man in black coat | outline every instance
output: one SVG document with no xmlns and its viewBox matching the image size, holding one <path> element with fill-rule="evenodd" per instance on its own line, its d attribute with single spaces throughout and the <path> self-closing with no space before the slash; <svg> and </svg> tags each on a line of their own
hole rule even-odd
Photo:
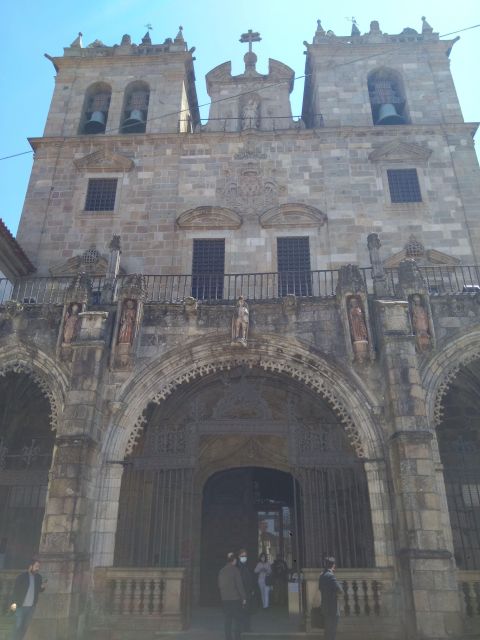
<svg viewBox="0 0 480 640">
<path fill-rule="evenodd" d="M 33 558 L 29 563 L 28 570 L 18 575 L 15 581 L 10 607 L 11 611 L 15 612 L 15 624 L 12 635 L 12 640 L 23 640 L 33 616 L 38 599 L 39 593 L 43 591 L 45 583 L 39 573 L 40 564 L 37 558 Z"/>
<path fill-rule="evenodd" d="M 339 614 L 337 599 L 338 594 L 343 594 L 343 590 L 336 578 L 334 574 L 336 569 L 335 558 L 331 557 L 326 559 L 323 572 L 319 579 L 319 587 L 321 594 L 321 608 L 324 619 L 325 631 L 324 640 L 335 640 Z"/>
<path fill-rule="evenodd" d="M 246 596 L 246 605 L 242 610 L 242 632 L 251 632 L 251 615 L 255 608 L 256 585 L 256 581 L 253 573 L 247 564 L 248 558 L 247 551 L 243 548 L 238 551 L 238 568 L 239 568 Z"/>
</svg>

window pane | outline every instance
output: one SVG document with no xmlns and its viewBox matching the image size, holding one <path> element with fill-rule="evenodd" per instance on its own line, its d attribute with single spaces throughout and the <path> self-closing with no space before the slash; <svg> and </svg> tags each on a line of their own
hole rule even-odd
<svg viewBox="0 0 480 640">
<path fill-rule="evenodd" d="M 416 169 L 399 169 L 397 170 L 387 170 L 388 179 L 391 198 L 392 203 L 418 202 L 422 201 L 418 177 Z"/>
<path fill-rule="evenodd" d="M 277 238 L 277 257 L 279 277 L 279 295 L 284 296 L 288 294 L 294 294 L 300 296 L 312 296 L 312 290 L 309 245 L 309 237 L 287 237 L 287 238 Z"/>
<path fill-rule="evenodd" d="M 86 211 L 114 211 L 117 183 L 117 178 L 113 179 L 89 179 L 85 208 Z"/>
<path fill-rule="evenodd" d="M 225 239 L 216 239 L 214 240 L 193 240 L 193 247 L 192 274 L 192 297 L 199 299 L 223 299 L 224 266 L 225 244 Z"/>
</svg>

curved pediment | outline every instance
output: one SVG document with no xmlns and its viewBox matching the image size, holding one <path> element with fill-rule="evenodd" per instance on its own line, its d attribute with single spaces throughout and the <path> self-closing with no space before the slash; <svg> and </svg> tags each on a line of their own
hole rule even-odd
<svg viewBox="0 0 480 640">
<path fill-rule="evenodd" d="M 326 214 L 313 207 L 299 203 L 290 203 L 274 207 L 266 211 L 259 216 L 260 225 L 264 228 L 284 228 L 307 227 L 319 227 L 324 225 L 327 220 Z"/>
<path fill-rule="evenodd" d="M 82 170 L 87 170 L 91 172 L 120 172 L 129 171 L 134 167 L 134 162 L 129 158 L 123 155 L 104 150 L 101 150 L 75 160 L 73 161 L 77 169 Z"/>
<path fill-rule="evenodd" d="M 178 226 L 182 229 L 198 230 L 215 229 L 238 229 L 242 224 L 242 218 L 234 211 L 227 208 L 215 206 L 201 206 L 194 209 L 187 210 L 179 215 L 176 220 Z"/>
</svg>

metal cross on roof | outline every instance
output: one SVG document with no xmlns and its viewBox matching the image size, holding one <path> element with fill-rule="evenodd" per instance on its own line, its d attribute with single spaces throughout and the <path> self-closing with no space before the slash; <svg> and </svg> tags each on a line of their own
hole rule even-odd
<svg viewBox="0 0 480 640">
<path fill-rule="evenodd" d="M 252 50 L 252 43 L 261 41 L 261 38 L 259 33 L 258 32 L 254 32 L 250 28 L 246 33 L 242 34 L 240 40 L 238 40 L 242 43 L 244 43 L 248 42 L 249 46 L 249 51 L 251 54 Z"/>
</svg>

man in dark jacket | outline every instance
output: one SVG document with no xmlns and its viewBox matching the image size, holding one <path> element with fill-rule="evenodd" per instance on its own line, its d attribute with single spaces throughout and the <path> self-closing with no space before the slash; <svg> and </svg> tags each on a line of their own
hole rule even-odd
<svg viewBox="0 0 480 640">
<path fill-rule="evenodd" d="M 226 640 L 232 640 L 232 626 L 233 628 L 233 640 L 240 640 L 241 636 L 241 625 L 242 609 L 246 604 L 246 596 L 241 577 L 240 572 L 237 566 L 237 556 L 233 553 L 227 554 L 227 563 L 220 571 L 218 577 L 218 584 L 225 616 L 225 636 Z"/>
<path fill-rule="evenodd" d="M 242 612 L 242 617 L 241 632 L 251 632 L 251 615 L 255 609 L 256 586 L 257 584 L 253 572 L 248 566 L 248 558 L 247 551 L 243 548 L 238 551 L 238 566 L 246 595 L 246 606 L 243 607 Z"/>
<path fill-rule="evenodd" d="M 38 599 L 39 593 L 43 591 L 45 583 L 39 573 L 40 564 L 37 558 L 33 558 L 28 566 L 28 570 L 19 574 L 15 580 L 10 609 L 15 612 L 15 624 L 12 635 L 12 640 L 23 640 L 33 616 Z"/>
<path fill-rule="evenodd" d="M 339 614 L 337 599 L 338 594 L 343 593 L 343 589 L 338 582 L 334 574 L 336 569 L 335 558 L 331 557 L 326 559 L 323 572 L 319 579 L 319 587 L 321 594 L 321 609 L 323 614 L 325 627 L 325 640 L 335 640 Z"/>
</svg>

